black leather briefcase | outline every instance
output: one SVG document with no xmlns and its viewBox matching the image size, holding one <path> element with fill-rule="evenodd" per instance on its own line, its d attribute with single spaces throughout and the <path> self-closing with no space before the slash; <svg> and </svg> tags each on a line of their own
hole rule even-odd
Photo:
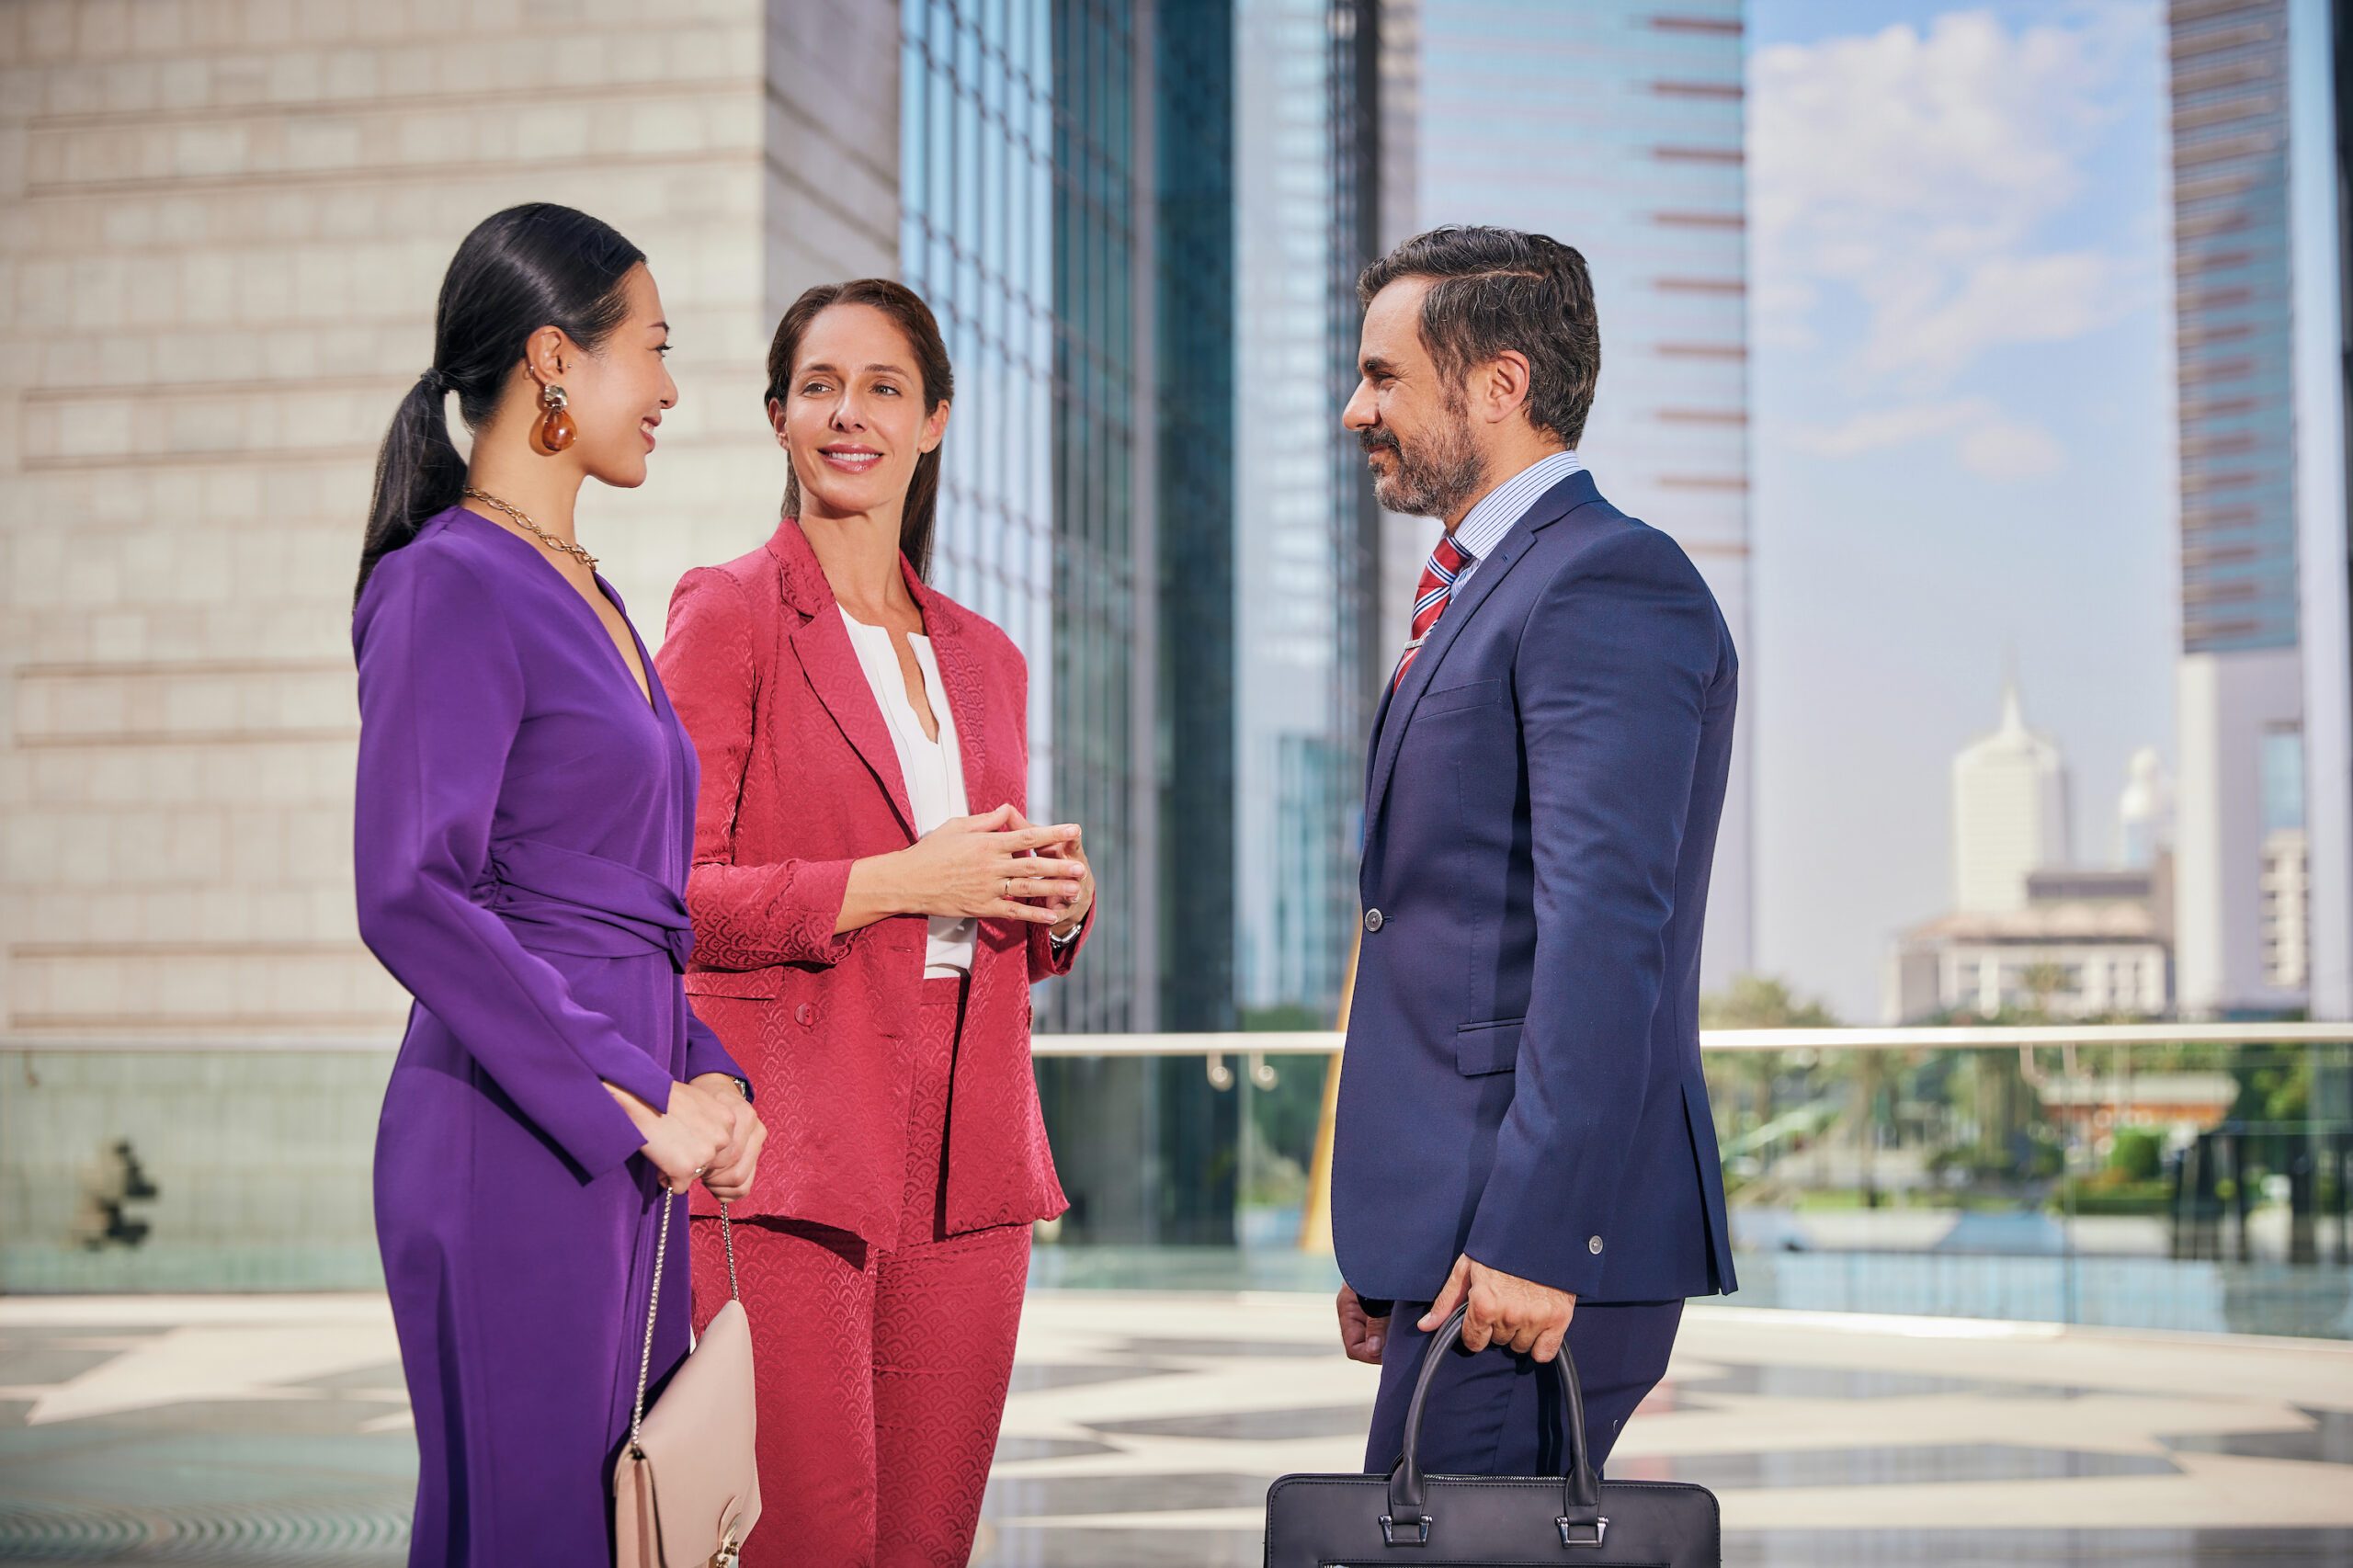
<svg viewBox="0 0 2353 1568">
<path fill-rule="evenodd" d="M 1565 1478 L 1425 1476 L 1417 1454 L 1423 1412 L 1435 1369 L 1460 1335 L 1466 1310 L 1459 1306 L 1430 1341 L 1409 1405 L 1402 1457 L 1389 1475 L 1293 1474 L 1276 1481 L 1267 1494 L 1265 1568 L 1355 1568 L 1414 1562 L 1438 1568 L 1721 1568 L 1721 1528 L 1716 1497 L 1691 1483 L 1599 1482 L 1589 1461 L 1581 1388 L 1565 1346 L 1554 1360 L 1563 1390 L 1573 1465 Z"/>
</svg>

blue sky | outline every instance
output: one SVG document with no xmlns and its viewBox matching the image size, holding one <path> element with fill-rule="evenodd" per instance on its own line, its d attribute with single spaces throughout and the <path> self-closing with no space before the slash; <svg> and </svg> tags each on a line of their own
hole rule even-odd
<svg viewBox="0 0 2353 1568">
<path fill-rule="evenodd" d="M 1749 710 L 1759 744 L 1759 966 L 1824 999 L 1849 1022 L 1878 1018 L 1880 961 L 1895 929 L 1941 912 L 1950 896 L 1949 767 L 1953 752 L 1993 724 L 2006 658 L 2019 670 L 2029 722 L 2059 741 L 2073 769 L 2076 859 L 2104 864 L 2114 852 L 2114 807 L 2132 750 L 2152 744 L 2172 763 L 2172 672 L 2177 632 L 2163 12 L 2154 0 L 1948 6 L 1886 0 L 1754 0 L 1749 9 L 1756 629 Z"/>
</svg>

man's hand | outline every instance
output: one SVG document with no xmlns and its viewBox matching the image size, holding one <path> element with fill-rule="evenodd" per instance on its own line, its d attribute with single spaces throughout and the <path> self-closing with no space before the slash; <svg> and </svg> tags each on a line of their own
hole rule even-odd
<svg viewBox="0 0 2353 1568">
<path fill-rule="evenodd" d="M 1461 1339 L 1465 1348 L 1476 1353 L 1492 1344 L 1530 1355 L 1540 1364 L 1554 1358 L 1571 1323 L 1577 1299 L 1574 1295 L 1487 1267 L 1463 1255 L 1459 1257 L 1442 1292 L 1417 1325 L 1425 1333 L 1434 1332 L 1467 1296 L 1469 1306 Z"/>
<path fill-rule="evenodd" d="M 1383 1346 L 1389 1327 L 1389 1316 L 1373 1317 L 1367 1313 L 1358 1294 L 1352 1287 L 1344 1283 L 1337 1296 L 1337 1312 L 1344 1349 L 1348 1358 L 1373 1365 L 1381 1364 Z"/>
</svg>

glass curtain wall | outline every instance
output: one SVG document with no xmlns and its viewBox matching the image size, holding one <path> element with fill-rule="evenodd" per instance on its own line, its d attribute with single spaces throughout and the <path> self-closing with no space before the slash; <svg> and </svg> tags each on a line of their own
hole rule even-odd
<svg viewBox="0 0 2353 1568">
<path fill-rule="evenodd" d="M 1126 7 L 1037 0 L 905 0 L 902 7 L 902 274 L 938 312 L 960 379 L 957 412 L 946 447 L 935 576 L 942 588 L 1002 625 L 1028 658 L 1031 812 L 1084 823 L 1101 892 L 1098 934 L 1075 974 L 1041 994 L 1041 1028 L 1067 1031 L 1139 1028 L 1133 1004 L 1145 971 L 1135 949 L 1138 901 L 1150 895 L 1136 814 L 1133 607 L 1137 590 L 1131 472 L 1134 447 L 1132 33 Z"/>
</svg>

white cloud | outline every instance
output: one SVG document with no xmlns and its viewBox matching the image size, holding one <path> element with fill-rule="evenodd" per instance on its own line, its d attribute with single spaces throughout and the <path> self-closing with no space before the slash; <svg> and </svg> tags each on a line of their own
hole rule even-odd
<svg viewBox="0 0 2353 1568">
<path fill-rule="evenodd" d="M 1793 435 L 1800 449 L 1832 458 L 1848 458 L 1884 449 L 1901 447 L 1938 437 L 1956 437 L 1962 465 L 1980 477 L 2006 482 L 2046 476 L 2065 467 L 2065 449 L 2044 428 L 2004 415 L 1992 400 L 1981 397 L 1879 407 L 1858 414 L 1836 425 L 1801 427 Z"/>
<path fill-rule="evenodd" d="M 1810 316 L 1820 293 L 1817 288 L 1807 281 L 1791 277 L 1770 281 L 1752 280 L 1750 296 L 1753 307 L 1751 332 L 1754 346 L 1804 350 L 1816 348 L 1819 339 Z"/>
<path fill-rule="evenodd" d="M 2099 328 L 2133 301 L 2131 293 L 2120 286 L 2116 264 L 2097 253 L 2078 251 L 2034 256 L 1995 256 L 1982 260 L 1949 292 L 1935 298 L 1926 290 L 1907 290 L 1880 312 L 1871 338 L 1859 358 L 1859 368 L 1872 372 L 1900 372 L 1915 369 L 1939 380 L 1957 372 L 1992 344 L 2065 341 Z"/>
<path fill-rule="evenodd" d="M 1852 365 L 1859 376 L 1893 382 L 1901 395 L 1932 395 L 1994 345 L 2061 341 L 2098 328 L 2143 298 L 2142 264 L 2104 250 L 2048 246 L 2040 231 L 2083 191 L 2082 164 L 2112 112 L 2102 88 L 2117 75 L 2129 50 L 2150 47 L 2154 25 L 2144 7 L 2093 3 L 2014 31 L 1987 11 L 1945 13 L 1921 31 L 1910 26 L 1759 51 L 1752 63 L 1751 189 L 1760 338 L 1770 343 L 1821 338 L 1820 312 L 1860 303 L 1866 328 Z"/>
<path fill-rule="evenodd" d="M 1889 447 L 1905 445 L 1933 435 L 1944 434 L 1969 421 L 1984 419 L 1991 411 L 1984 400 L 1970 399 L 1938 404 L 1918 404 L 1870 410 L 1855 415 L 1835 426 L 1804 428 L 1796 433 L 1800 448 L 1819 455 L 1845 458 Z"/>
<path fill-rule="evenodd" d="M 2049 432 L 2037 426 L 1998 418 L 1973 427 L 1961 440 L 1961 454 L 1964 464 L 1973 472 L 1996 481 L 2014 481 L 2041 477 L 2057 472 L 2065 466 L 2065 450 Z"/>
</svg>

